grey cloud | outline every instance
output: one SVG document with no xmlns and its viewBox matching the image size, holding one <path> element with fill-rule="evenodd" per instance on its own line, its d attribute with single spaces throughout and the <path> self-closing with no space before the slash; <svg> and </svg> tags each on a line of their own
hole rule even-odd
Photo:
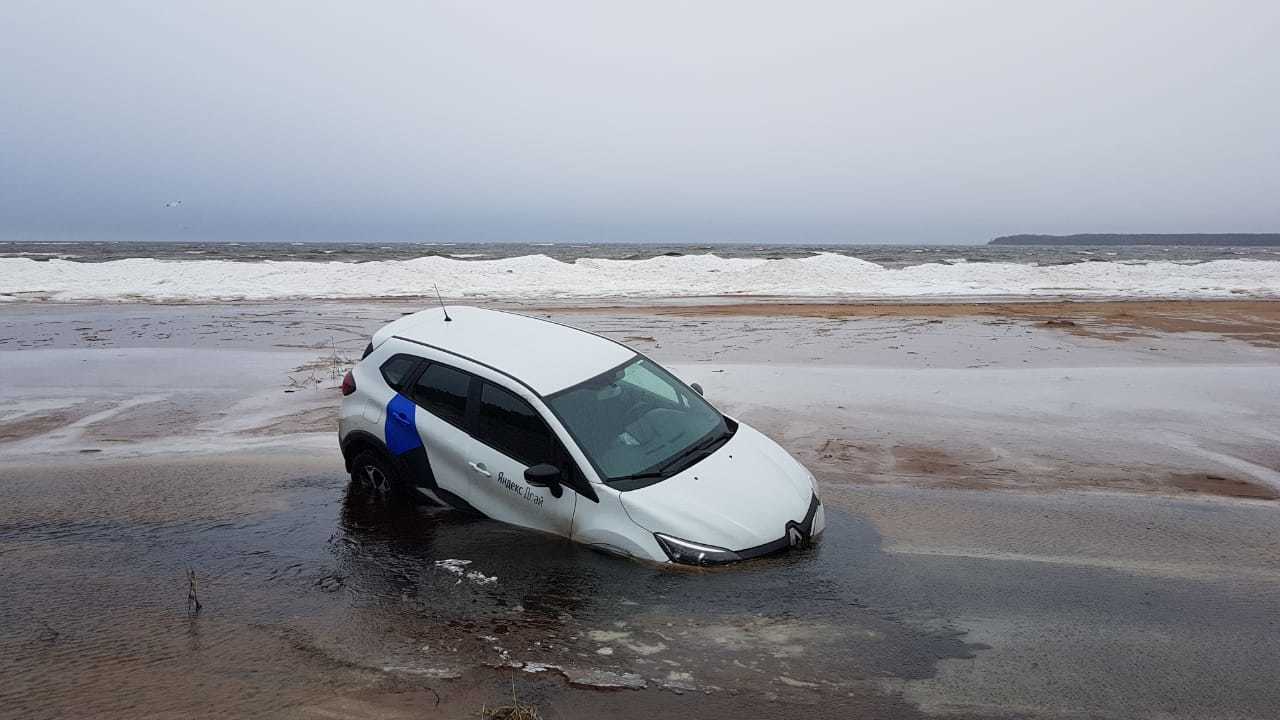
<svg viewBox="0 0 1280 720">
<path fill-rule="evenodd" d="M 774 241 L 971 242 L 1011 232 L 1166 231 L 1273 231 L 1280 227 L 1280 94 L 1274 88 L 1280 73 L 1280 4 L 1264 2 L 571 3 L 321 3 L 19 2 L 8 4 L 0 52 L 0 239 L 349 239 Z"/>
</svg>

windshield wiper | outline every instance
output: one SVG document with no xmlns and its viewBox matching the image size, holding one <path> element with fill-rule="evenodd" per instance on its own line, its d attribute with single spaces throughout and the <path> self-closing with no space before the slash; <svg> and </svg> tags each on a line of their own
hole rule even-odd
<svg viewBox="0 0 1280 720">
<path fill-rule="evenodd" d="M 645 479 L 651 479 L 655 478 L 664 479 L 668 476 L 660 471 L 648 471 L 609 478 L 606 482 L 614 483 Z"/>
<path fill-rule="evenodd" d="M 732 433 L 727 430 L 723 433 L 709 438 L 691 446 L 658 468 L 656 472 L 667 473 L 678 466 L 682 469 L 691 465 L 710 455 L 722 444 L 732 437 Z M 677 470 L 669 474 L 676 474 Z"/>
</svg>

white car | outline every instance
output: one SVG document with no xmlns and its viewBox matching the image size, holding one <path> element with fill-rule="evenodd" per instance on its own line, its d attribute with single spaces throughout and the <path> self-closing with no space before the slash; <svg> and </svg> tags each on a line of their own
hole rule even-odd
<svg viewBox="0 0 1280 720">
<path fill-rule="evenodd" d="M 553 322 L 503 311 L 444 306 L 404 316 L 376 332 L 362 360 L 345 377 L 338 435 L 346 464 L 356 486 L 390 496 L 417 496 L 445 506 L 476 512 L 496 520 L 562 536 L 609 553 L 660 562 L 702 565 L 738 561 L 808 543 L 824 530 L 824 514 L 813 475 L 777 444 L 748 425 L 722 415 L 701 396 L 701 387 L 684 384 L 649 358 L 613 340 Z"/>
</svg>

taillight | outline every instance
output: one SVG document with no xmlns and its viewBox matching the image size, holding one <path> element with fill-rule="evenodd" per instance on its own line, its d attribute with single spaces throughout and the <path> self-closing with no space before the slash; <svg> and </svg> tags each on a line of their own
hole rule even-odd
<svg viewBox="0 0 1280 720">
<path fill-rule="evenodd" d="M 344 377 L 341 386 L 341 391 L 343 396 L 348 396 L 356 391 L 356 384 L 351 370 L 348 370 Z"/>
</svg>

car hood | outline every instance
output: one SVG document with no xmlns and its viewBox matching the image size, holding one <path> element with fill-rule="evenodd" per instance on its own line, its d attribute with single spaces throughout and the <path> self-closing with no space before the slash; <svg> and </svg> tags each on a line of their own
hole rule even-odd
<svg viewBox="0 0 1280 720">
<path fill-rule="evenodd" d="M 622 504 L 631 519 L 643 528 L 689 541 L 713 545 L 735 551 L 743 550 L 776 540 L 786 534 L 786 522 L 803 520 L 814 493 L 812 475 L 773 441 L 744 423 L 740 423 L 732 439 L 710 456 L 678 474 L 656 484 L 621 494 Z"/>
</svg>

